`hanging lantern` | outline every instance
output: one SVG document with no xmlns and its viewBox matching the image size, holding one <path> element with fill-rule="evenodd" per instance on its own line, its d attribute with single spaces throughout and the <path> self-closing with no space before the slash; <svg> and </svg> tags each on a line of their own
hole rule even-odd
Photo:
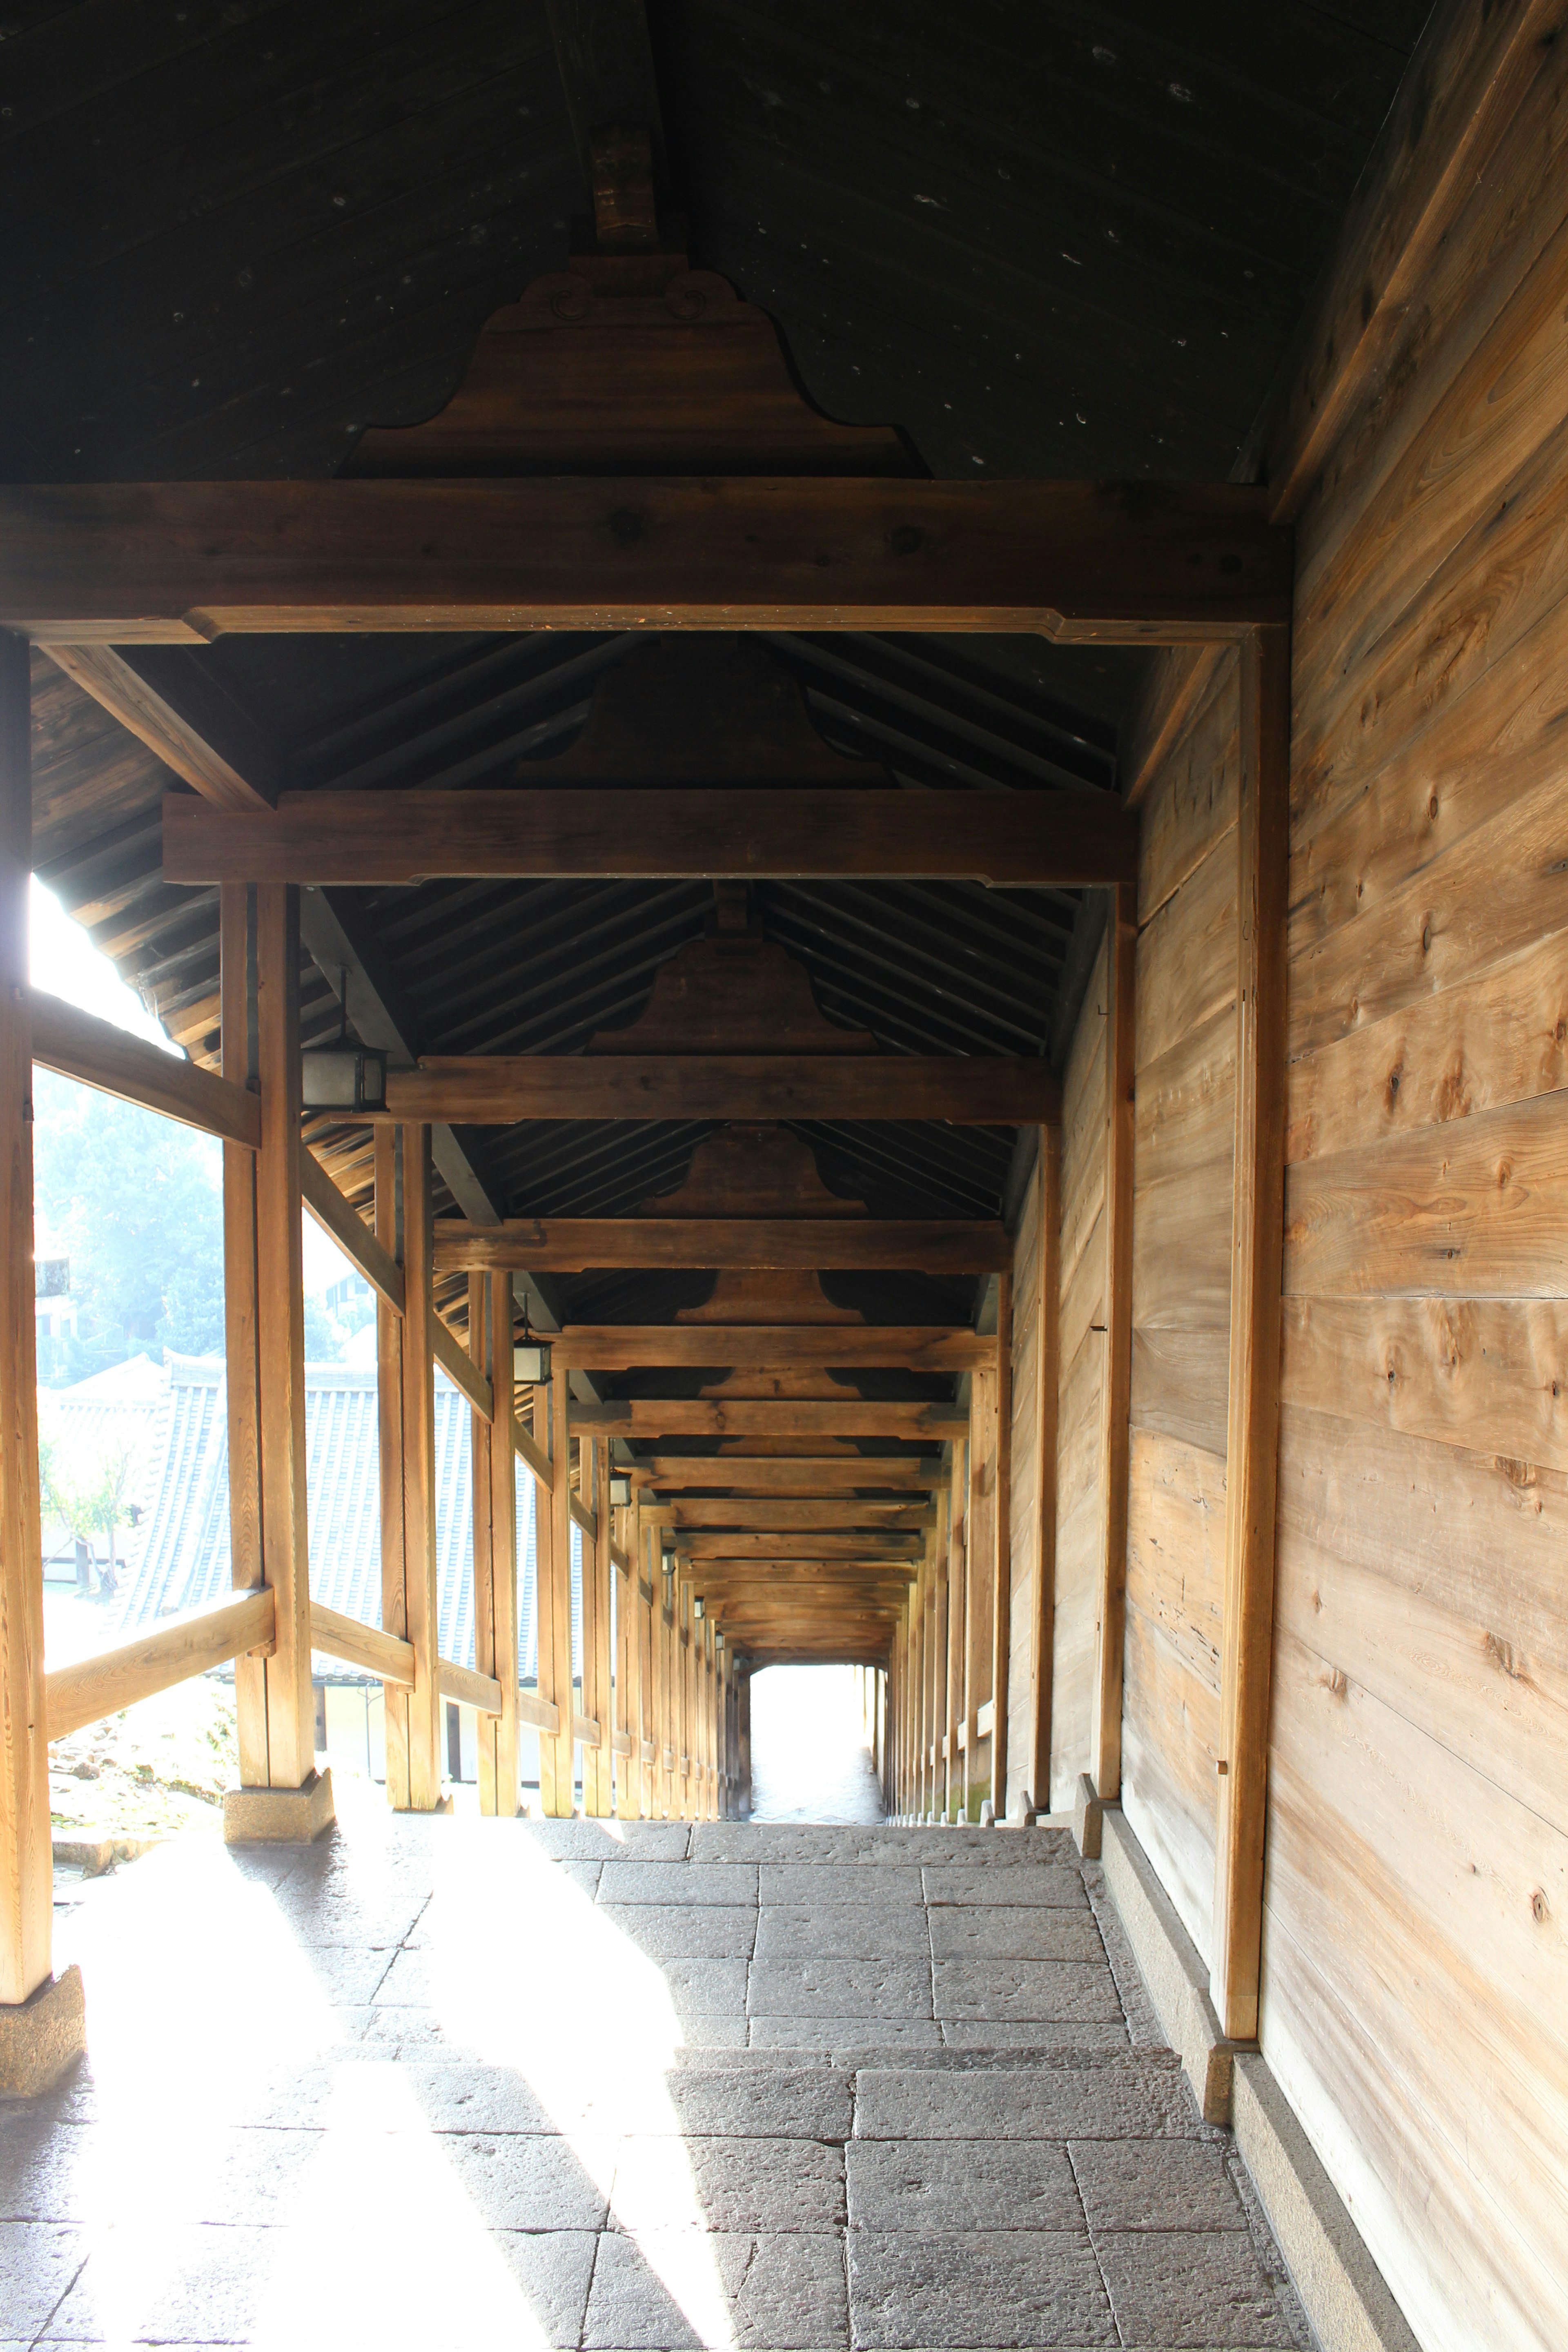
<svg viewBox="0 0 1568 2352">
<path fill-rule="evenodd" d="M 629 1507 L 632 1501 L 632 1482 L 630 1473 L 612 1472 L 609 1482 L 611 1506 L 620 1507 Z"/>
<path fill-rule="evenodd" d="M 341 973 L 339 1038 L 329 1047 L 301 1053 L 301 1105 L 308 1109 L 379 1110 L 384 1108 L 386 1056 L 383 1052 L 365 1049 L 351 1041 L 347 1033 L 348 1003 L 348 977 L 346 970 Z"/>
<path fill-rule="evenodd" d="M 549 1381 L 551 1372 L 551 1346 L 531 1331 L 527 1302 L 525 1298 L 521 1338 L 513 1348 L 513 1375 L 515 1383 L 540 1386 Z"/>
</svg>

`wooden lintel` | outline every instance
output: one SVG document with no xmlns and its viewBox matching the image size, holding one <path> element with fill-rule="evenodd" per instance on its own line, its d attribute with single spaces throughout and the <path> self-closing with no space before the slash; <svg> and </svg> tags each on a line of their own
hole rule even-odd
<svg viewBox="0 0 1568 2352">
<path fill-rule="evenodd" d="M 596 1369 L 610 1371 L 689 1367 L 743 1369 L 872 1367 L 960 1372 L 984 1368 L 995 1362 L 996 1339 L 965 1328 L 833 1326 L 725 1326 L 695 1324 L 650 1327 L 567 1326 L 552 1343 L 552 1357 L 569 1369 Z"/>
<path fill-rule="evenodd" d="M 615 630 L 645 627 L 1021 631 L 1102 642 L 1197 642 L 1289 618 L 1292 577 L 1291 535 L 1268 524 L 1267 493 L 1242 486 L 820 478 L 559 478 L 12 484 L 0 488 L 0 625 L 47 643 L 205 642 L 235 632 Z"/>
<path fill-rule="evenodd" d="M 880 1564 L 904 1559 L 913 1562 L 923 1548 L 921 1537 L 891 1529 L 851 1528 L 839 1532 L 816 1529 L 792 1531 L 679 1529 L 674 1542 L 680 1560 L 730 1559 L 768 1562 L 837 1560 Z"/>
<path fill-rule="evenodd" d="M 852 1495 L 823 1498 L 772 1497 L 686 1498 L 643 1512 L 644 1524 L 668 1524 L 679 1529 L 742 1528 L 777 1533 L 810 1528 L 842 1531 L 853 1528 L 876 1528 L 907 1533 L 921 1531 L 931 1521 L 931 1514 L 923 1500 L 863 1501 Z"/>
<path fill-rule="evenodd" d="M 383 1299 L 400 1316 L 405 1311 L 405 1286 L 403 1270 L 390 1255 L 310 1149 L 300 1154 L 301 1192 L 306 1210 Z"/>
<path fill-rule="evenodd" d="M 438 1220 L 436 1226 L 436 1274 L 473 1271 L 577 1272 L 591 1268 L 882 1270 L 955 1275 L 1000 1271 L 1011 1264 L 1012 1243 L 1002 1223 L 855 1218 L 782 1219 L 645 1217 L 591 1219 L 510 1219 L 492 1228 L 459 1220 Z"/>
<path fill-rule="evenodd" d="M 59 1074 L 254 1151 L 259 1148 L 262 1117 L 258 1096 L 194 1062 L 181 1057 L 40 990 L 30 991 L 33 1061 Z"/>
<path fill-rule="evenodd" d="M 110 1650 L 69 1664 L 45 1674 L 45 1702 L 49 1740 L 58 1738 L 272 1640 L 276 1602 L 271 1589 L 262 1586 L 240 1592 L 225 1591 L 219 1600 L 163 1622 Z"/>
<path fill-rule="evenodd" d="M 734 1454 L 658 1456 L 650 1463 L 635 1465 L 631 1474 L 637 1486 L 667 1493 L 691 1488 L 730 1488 L 738 1493 L 790 1495 L 837 1494 L 847 1490 L 912 1489 L 927 1493 L 942 1483 L 948 1474 L 940 1455 L 895 1455 L 813 1458 Z"/>
<path fill-rule="evenodd" d="M 919 1402 L 670 1399 L 637 1399 L 572 1406 L 572 1426 L 630 1437 L 684 1436 L 823 1437 L 902 1436 L 942 1440 L 964 1435 L 968 1420 L 952 1407 Z"/>
<path fill-rule="evenodd" d="M 276 810 L 236 812 L 184 793 L 166 795 L 163 804 L 163 879 L 179 885 L 279 879 L 323 886 L 385 887 L 438 878 L 700 877 L 968 880 L 1002 887 L 1061 887 L 1127 883 L 1136 876 L 1138 822 L 1110 793 L 673 787 L 620 790 L 574 788 L 285 794 Z M 483 1056 L 474 1076 L 448 1060 L 423 1082 L 417 1073 L 390 1079 L 401 1118 L 464 1119 L 499 1115 L 463 1108 L 500 1088 L 505 1062 Z M 507 1116 L 579 1117 L 559 1103 L 548 1057 L 519 1057 L 510 1099 L 556 1101 L 557 1108 Z M 799 1062 L 802 1098 L 836 1102 L 847 1077 L 830 1063 L 806 1097 L 809 1056 Z M 617 1056 L 565 1062 L 584 1088 L 610 1087 Z M 1049 1069 L 1037 1063 L 1031 1107 L 1017 1117 L 1041 1118 L 1039 1090 L 1049 1091 Z M 645 1116 L 711 1116 L 708 1112 L 659 1110 Z M 695 1101 L 701 1080 L 693 1074 L 682 1081 Z"/>
<path fill-rule="evenodd" d="M 464 1125 L 511 1124 L 526 1120 L 648 1119 L 766 1122 L 795 1119 L 940 1121 L 959 1125 L 1056 1124 L 1060 1117 L 1060 1087 L 1047 1062 L 1038 1058 L 984 1056 L 598 1054 L 594 1055 L 484 1056 L 428 1058 L 416 1070 L 388 1072 L 385 1091 L 388 1116 Z M 610 838 L 620 855 L 626 829 L 619 824 Z"/>
</svg>

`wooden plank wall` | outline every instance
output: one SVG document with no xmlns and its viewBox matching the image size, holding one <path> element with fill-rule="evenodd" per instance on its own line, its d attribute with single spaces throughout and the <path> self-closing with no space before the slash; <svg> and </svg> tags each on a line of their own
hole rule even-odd
<svg viewBox="0 0 1568 2352">
<path fill-rule="evenodd" d="M 1387 362 L 1348 419 L 1300 520 L 1294 670 L 1288 1166 L 1277 1619 L 1261 2043 L 1427 2352 L 1560 2345 L 1568 2296 L 1568 768 L 1563 739 L 1568 685 L 1568 152 L 1566 45 L 1542 39 L 1488 168 L 1462 173 Z"/>
<path fill-rule="evenodd" d="M 1143 803 L 1136 982 L 1132 1338 L 1122 1772 L 1122 1805 L 1202 1954 L 1210 1958 L 1226 1511 L 1225 1490 L 1236 1057 L 1238 664 L 1234 651 L 1216 666 L 1206 692 L 1153 774 Z"/>
<path fill-rule="evenodd" d="M 1100 1400 L 1104 1360 L 1107 961 L 1103 942 L 1088 989 L 1064 1076 L 1059 1274 L 1060 1313 L 1058 1447 L 1058 1511 L 1050 1792 L 1052 1809 L 1070 1807 L 1079 1775 L 1089 1768 L 1098 1585 L 1105 1531 L 1099 1452 Z"/>
</svg>

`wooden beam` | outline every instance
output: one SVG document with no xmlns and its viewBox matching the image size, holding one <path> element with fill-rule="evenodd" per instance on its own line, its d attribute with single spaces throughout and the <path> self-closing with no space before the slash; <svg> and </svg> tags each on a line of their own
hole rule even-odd
<svg viewBox="0 0 1568 2352">
<path fill-rule="evenodd" d="M 237 810 L 265 808 L 275 803 L 286 775 L 285 761 L 244 725 L 238 710 L 207 675 L 194 667 L 181 674 L 173 694 L 168 671 L 170 655 L 146 646 L 136 650 L 100 642 L 51 646 L 51 656 L 58 667 L 209 803 Z M 238 767 L 212 739 L 216 736 L 235 737 L 237 722 L 244 731 L 244 745 L 230 743 L 241 761 Z"/>
<path fill-rule="evenodd" d="M 255 1152 L 260 1144 L 261 1109 L 258 1096 L 194 1062 L 171 1054 L 107 1021 L 85 1013 L 42 990 L 32 991 L 32 1054 L 34 1062 L 72 1079 Z"/>
<path fill-rule="evenodd" d="M 517 1458 L 522 1460 L 537 1481 L 547 1490 L 551 1487 L 552 1476 L 548 1454 L 537 1443 L 530 1432 L 523 1429 L 520 1423 L 514 1426 L 514 1449 Z"/>
<path fill-rule="evenodd" d="M 552 1359 L 568 1369 L 593 1368 L 616 1371 L 696 1366 L 741 1369 L 879 1367 L 954 1372 L 982 1369 L 996 1360 L 996 1340 L 966 1328 L 830 1326 L 723 1326 L 695 1324 L 647 1327 L 567 1326 L 552 1346 Z"/>
<path fill-rule="evenodd" d="M 1238 947 L 1234 1179 L 1224 1602 L 1211 1990 L 1222 2032 L 1240 2041 L 1254 2038 L 1258 2030 L 1274 1597 L 1286 1099 L 1290 713 L 1289 643 L 1286 631 L 1268 631 L 1242 647 L 1238 824 Z"/>
<path fill-rule="evenodd" d="M 23 2003 L 51 1975 L 52 1862 L 46 1712 L 35 1330 L 31 995 L 29 984 L 29 906 L 32 836 L 29 656 L 20 638 L 0 633 L 0 2005 Z"/>
<path fill-rule="evenodd" d="M 380 1678 L 384 1684 L 410 1690 L 415 1683 L 415 1654 L 412 1644 L 394 1634 L 368 1625 L 313 1601 L 310 1607 L 310 1638 L 312 1650 L 329 1654 Z"/>
<path fill-rule="evenodd" d="M 231 1583 L 243 1591 L 265 1581 L 261 1492 L 256 1184 L 257 1151 L 237 1142 L 226 1142 L 223 1149 L 225 1355 Z M 225 1081 L 242 1089 L 257 1078 L 253 1056 L 252 897 L 246 885 L 227 885 L 219 889 L 220 1045 Z M 266 1666 L 262 1656 L 247 1654 L 235 1661 L 237 1764 L 241 1787 L 268 1785 Z"/>
<path fill-rule="evenodd" d="M 257 891 L 257 1023 L 262 1134 L 256 1169 L 258 1376 L 263 1572 L 276 1597 L 275 1650 L 266 1664 L 268 1784 L 276 1788 L 302 1788 L 314 1774 L 314 1703 L 311 1690 L 304 1379 L 298 908 L 295 891 L 265 885 Z"/>
<path fill-rule="evenodd" d="M 559 1728 L 559 1711 L 553 1703 L 540 1698 L 537 1692 L 523 1689 L 520 1686 L 518 1699 L 518 1721 L 553 1738 Z"/>
<path fill-rule="evenodd" d="M 301 1185 L 304 1206 L 322 1231 L 334 1242 L 384 1302 L 400 1316 L 404 1312 L 405 1288 L 403 1270 L 377 1240 L 357 1210 L 348 1201 L 311 1150 L 306 1149 L 301 1155 Z"/>
<path fill-rule="evenodd" d="M 626 1437 L 691 1436 L 843 1437 L 873 1436 L 944 1439 L 962 1433 L 966 1423 L 952 1407 L 915 1402 L 781 1400 L 637 1399 L 573 1407 L 573 1424 L 579 1429 L 604 1430 Z"/>
<path fill-rule="evenodd" d="M 431 1349 L 434 1360 L 487 1423 L 493 1420 L 493 1403 L 490 1385 L 439 1315 L 433 1315 L 431 1328 Z"/>
<path fill-rule="evenodd" d="M 1011 1243 L 1001 1223 L 845 1218 L 782 1220 L 647 1218 L 510 1219 L 496 1228 L 478 1227 L 463 1220 L 438 1220 L 436 1231 L 436 1270 L 438 1275 L 473 1271 L 581 1272 L 589 1268 L 883 1270 L 958 1275 L 999 1271 L 1010 1263 Z"/>
<path fill-rule="evenodd" d="M 0 623 L 43 643 L 202 643 L 229 633 L 653 628 L 1034 632 L 1072 641 L 1148 643 L 1201 641 L 1289 618 L 1292 568 L 1290 536 L 1269 527 L 1264 494 L 1247 488 L 1079 482 L 787 478 L 564 478 L 496 480 L 289 480 L 5 486 L 0 492 Z"/>
<path fill-rule="evenodd" d="M 798 1559 L 822 1561 L 839 1559 L 863 1563 L 884 1558 L 915 1559 L 921 1548 L 921 1537 L 890 1530 L 805 1531 L 777 1532 L 695 1529 L 677 1531 L 676 1549 L 682 1564 L 713 1559 L 752 1559 L 778 1562 Z"/>
<path fill-rule="evenodd" d="M 52 1741 L 273 1640 L 275 1597 L 271 1589 L 258 1587 L 242 1593 L 226 1592 L 218 1600 L 164 1620 L 126 1643 L 54 1670 L 44 1678 L 48 1738 Z"/>
<path fill-rule="evenodd" d="M 472 1706 L 484 1716 L 500 1717 L 502 1703 L 501 1686 L 498 1679 L 438 1657 L 436 1666 L 437 1688 L 443 1698 Z"/>
<path fill-rule="evenodd" d="M 390 1115 L 473 1125 L 557 1120 L 619 1119 L 782 1121 L 793 1119 L 941 1121 L 960 1125 L 1016 1125 L 1060 1119 L 1060 1087 L 1048 1064 L 1040 1059 L 969 1056 L 596 1055 L 426 1058 L 417 1070 L 387 1073 L 385 1103 Z"/>
<path fill-rule="evenodd" d="M 657 1456 L 632 1468 L 634 1482 L 659 1491 L 726 1487 L 750 1494 L 835 1494 L 845 1490 L 914 1488 L 927 1493 L 940 1486 L 948 1474 L 939 1455 L 900 1455 L 810 1457 L 736 1454 Z"/>
<path fill-rule="evenodd" d="M 1106 1342 L 1101 1387 L 1100 1463 L 1102 1538 L 1096 1606 L 1095 1676 L 1091 1697 L 1090 1769 L 1097 1792 L 1106 1803 L 1120 1798 L 1128 1500 L 1131 1326 L 1135 1008 L 1136 891 L 1128 887 L 1116 892 L 1109 929 L 1105 1156 Z"/>
<path fill-rule="evenodd" d="M 922 1503 L 861 1501 L 851 1496 L 832 1499 L 720 1499 L 685 1500 L 644 1514 L 648 1524 L 664 1522 L 680 1529 L 742 1528 L 777 1533 L 812 1528 L 839 1531 L 856 1526 L 919 1534 L 931 1523 L 931 1513 Z"/>
<path fill-rule="evenodd" d="M 183 793 L 163 799 L 163 877 L 172 885 L 280 879 L 325 886 L 380 887 L 447 878 L 699 877 L 966 880 L 1006 887 L 1077 887 L 1123 882 L 1136 875 L 1137 821 L 1110 793 L 737 787 L 608 789 L 574 788 L 286 793 L 275 812 L 226 812 Z M 843 1116 L 845 1057 L 790 1056 L 794 1070 L 769 1075 L 754 1057 L 731 1057 L 721 1077 L 685 1066 L 663 1080 L 645 1074 L 653 1117 Z M 510 1078 L 491 1056 L 474 1076 L 444 1061 L 423 1085 L 417 1073 L 388 1076 L 401 1117 L 576 1117 L 547 1057 L 521 1057 Z M 952 1100 L 957 1112 L 882 1108 L 880 1117 L 940 1116 L 997 1120 L 986 1100 L 1012 1100 L 1015 1119 L 1046 1118 L 1055 1090 L 1046 1064 L 996 1065 L 1001 1076 L 962 1082 L 951 1072 L 987 1066 L 958 1058 L 900 1073 L 900 1057 L 874 1056 L 869 1098 Z M 610 1080 L 592 1076 L 597 1057 L 570 1057 L 582 1086 L 610 1098 Z M 506 1080 L 510 1102 L 544 1107 L 497 1114 L 483 1108 Z M 636 1057 L 604 1056 L 605 1067 L 636 1070 Z M 729 1108 L 737 1098 L 755 1102 L 757 1109 Z"/>
</svg>

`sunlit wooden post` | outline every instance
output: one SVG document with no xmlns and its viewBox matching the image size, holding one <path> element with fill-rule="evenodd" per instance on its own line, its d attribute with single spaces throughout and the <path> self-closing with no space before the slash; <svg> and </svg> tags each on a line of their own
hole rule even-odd
<svg viewBox="0 0 1568 2352">
<path fill-rule="evenodd" d="M 518 1804 L 517 1721 L 518 1675 L 515 1477 L 515 1413 L 512 1356 L 511 1276 L 504 1275 L 470 1276 L 468 1286 L 470 1354 L 490 1385 L 493 1418 L 489 1423 L 476 1410 L 473 1415 L 473 1496 L 476 1666 L 480 1673 L 495 1676 L 500 1685 L 501 1710 L 499 1716 L 479 1715 L 478 1778 L 481 1814 L 510 1816 Z"/>
<path fill-rule="evenodd" d="M 645 1696 L 644 1650 L 647 1612 L 643 1593 L 640 1503 L 634 1497 L 632 1504 L 619 1512 L 622 1551 L 628 1566 L 619 1587 L 620 1603 L 617 1614 L 617 1644 L 621 1696 L 619 1713 L 630 1743 L 630 1754 L 618 1761 L 616 1775 L 616 1811 L 622 1819 L 639 1819 L 647 1810 L 647 1769 L 643 1761 Z"/>
<path fill-rule="evenodd" d="M 58 1980 L 51 1976 L 52 1859 L 45 1691 L 33 1256 L 32 1050 L 29 1003 L 29 901 L 32 832 L 29 648 L 22 637 L 0 632 L 0 1394 L 5 1409 L 0 1414 L 0 2092 L 26 2096 L 46 2089 L 80 2053 L 84 2038 L 81 1979 L 74 1967 Z"/>
<path fill-rule="evenodd" d="M 433 1236 L 430 1129 L 421 1123 L 402 1127 L 402 1196 L 405 1302 L 402 1354 L 403 1391 L 404 1538 L 405 1636 L 415 1649 L 415 1685 L 409 1695 L 407 1809 L 418 1811 L 435 1811 L 442 1796 L 441 1702 L 437 1682 L 439 1630 L 435 1493 Z"/>
<path fill-rule="evenodd" d="M 378 1296 L 376 1305 L 382 1629 L 400 1638 L 407 1638 L 404 1520 L 404 1319 L 386 1299 Z M 400 1174 L 400 1130 L 382 1121 L 374 1127 L 374 1225 L 377 1241 L 400 1265 L 404 1255 Z M 386 1801 L 394 1809 L 407 1810 L 409 1803 L 409 1691 L 404 1685 L 383 1683 Z"/>
<path fill-rule="evenodd" d="M 557 1368 L 549 1385 L 550 1508 L 539 1514 L 537 1578 L 539 1696 L 557 1708 L 557 1730 L 540 1734 L 541 1807 L 546 1816 L 569 1818 L 574 1804 L 574 1706 L 571 1625 L 571 1541 L 568 1376 Z M 535 1436 L 541 1435 L 539 1412 L 536 1407 Z"/>
<path fill-rule="evenodd" d="M 256 1016 L 262 1129 L 255 1186 L 258 1389 L 262 1563 L 265 1580 L 274 1592 L 274 1640 L 265 1665 L 267 1780 L 227 1791 L 224 1832 L 229 1840 L 310 1840 L 332 1819 L 331 1774 L 316 1771 L 311 1679 L 306 1469 L 299 986 L 300 972 L 299 893 L 292 886 L 261 885 L 256 891 Z"/>
<path fill-rule="evenodd" d="M 582 1447 L 582 1500 L 595 1518 L 595 1534 L 583 1542 L 584 1634 L 584 1715 L 596 1718 L 601 1730 L 597 1748 L 584 1750 L 584 1806 L 585 1813 L 605 1819 L 613 1813 L 614 1745 L 616 1695 L 613 1677 L 612 1616 L 613 1570 L 608 1440 L 600 1438 Z"/>
<path fill-rule="evenodd" d="M 257 1246 L 256 1153 L 231 1141 L 223 1146 L 223 1185 L 226 1413 L 232 1585 L 246 1590 L 263 1582 Z M 244 1087 L 257 1085 L 255 1022 L 254 894 L 246 885 L 230 883 L 220 887 L 220 1040 L 223 1076 Z M 264 1786 L 268 1782 L 266 1670 L 262 1657 L 243 1655 L 235 1660 L 238 1768 L 241 1785 Z"/>
</svg>

